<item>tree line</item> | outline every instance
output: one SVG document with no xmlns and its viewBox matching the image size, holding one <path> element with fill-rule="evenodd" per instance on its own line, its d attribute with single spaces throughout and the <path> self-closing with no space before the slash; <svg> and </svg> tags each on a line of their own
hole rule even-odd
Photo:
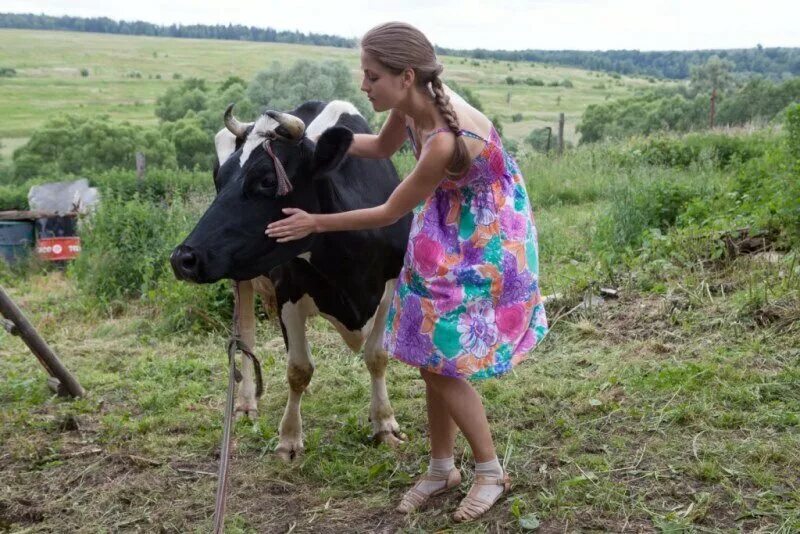
<svg viewBox="0 0 800 534">
<path fill-rule="evenodd" d="M 641 75 L 675 79 L 689 79 L 692 65 L 704 64 L 713 56 L 733 62 L 732 72 L 741 78 L 757 74 L 777 81 L 800 74 L 800 48 L 766 48 L 759 45 L 746 49 L 680 51 L 652 51 L 644 52 L 636 50 L 587 51 L 567 50 L 520 50 L 514 51 L 481 49 L 465 50 L 436 47 L 438 54 L 504 61 L 523 61 L 570 66 L 599 71 L 614 72 L 627 75 Z M 90 18 L 28 14 L 0 13 L 0 28 L 76 31 L 168 37 L 237 40 L 302 44 L 351 48 L 357 46 L 357 40 L 326 34 L 304 33 L 241 25 L 158 25 L 141 21 L 117 21 L 104 17 Z"/>
<path fill-rule="evenodd" d="M 306 34 L 296 31 L 281 31 L 268 27 L 264 28 L 240 25 L 205 25 L 201 24 L 185 25 L 159 25 L 142 21 L 116 21 L 106 17 L 84 18 L 80 17 L 6 13 L 0 13 L 0 28 L 32 29 L 37 30 L 54 30 L 167 37 L 255 41 L 315 45 L 351 48 L 356 46 L 356 39 L 349 39 L 333 35 L 310 33 Z"/>
<path fill-rule="evenodd" d="M 589 70 L 615 72 L 627 75 L 643 75 L 674 79 L 689 79 L 693 65 L 705 64 L 711 57 L 715 56 L 733 63 L 732 72 L 741 77 L 757 74 L 777 80 L 800 75 L 800 48 L 766 48 L 759 45 L 753 48 L 743 49 L 681 51 L 652 51 L 644 52 L 636 50 L 586 51 L 566 50 L 527 50 L 511 51 L 478 49 L 470 50 L 460 50 L 437 47 L 437 52 L 446 55 L 508 61 L 525 61 L 572 66 Z"/>
</svg>

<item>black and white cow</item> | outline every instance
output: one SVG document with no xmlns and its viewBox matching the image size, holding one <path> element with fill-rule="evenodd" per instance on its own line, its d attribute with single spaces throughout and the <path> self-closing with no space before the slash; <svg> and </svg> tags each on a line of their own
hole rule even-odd
<svg viewBox="0 0 800 534">
<path fill-rule="evenodd" d="M 367 123 L 351 103 L 336 101 L 328 103 L 310 101 L 287 113 L 268 112 L 247 125 L 233 118 L 230 106 L 225 114 L 225 128 L 216 135 L 215 141 L 219 165 L 214 174 L 217 196 L 190 234 L 173 252 L 170 260 L 177 278 L 205 284 L 229 278 L 240 281 L 241 337 L 251 348 L 255 342 L 254 292 L 276 304 L 288 354 L 289 399 L 280 425 L 280 439 L 276 450 L 283 459 L 292 459 L 303 450 L 300 400 L 315 371 L 305 333 L 306 319 L 317 312 L 330 321 L 354 352 L 362 349 L 372 383 L 370 414 L 374 439 L 392 444 L 402 439 L 386 390 L 385 373 L 388 358 L 382 347 L 384 324 L 397 277 L 403 261 L 410 225 L 410 215 L 382 229 L 313 234 L 304 239 L 280 244 L 263 234 L 268 223 L 283 217 L 282 208 L 295 207 L 314 213 L 333 213 L 382 204 L 400 182 L 391 161 L 348 157 L 347 152 L 355 133 L 370 133 Z M 242 368 L 244 378 L 237 393 L 237 411 L 252 417 L 257 411 L 252 364 L 245 358 Z M 281 183 L 279 167 L 283 167 L 290 183 L 290 191 Z"/>
</svg>

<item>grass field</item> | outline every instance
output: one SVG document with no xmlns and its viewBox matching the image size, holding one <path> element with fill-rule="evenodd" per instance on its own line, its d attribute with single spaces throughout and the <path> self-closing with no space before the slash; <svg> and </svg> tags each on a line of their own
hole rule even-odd
<svg viewBox="0 0 800 534">
<path fill-rule="evenodd" d="M 598 218 L 610 208 L 609 181 L 648 179 L 649 173 L 667 172 L 644 167 L 630 174 L 616 172 L 584 148 L 560 160 L 539 158 L 523 164 L 538 211 L 544 292 L 565 292 L 564 302 L 549 307 L 552 333 L 511 377 L 479 384 L 500 452 L 515 480 L 511 494 L 478 523 L 458 526 L 447 517 L 468 487 L 472 462 L 463 438 L 458 439 L 456 456 L 467 477 L 461 489 L 435 500 L 429 508 L 405 518 L 392 511 L 409 482 L 427 467 L 423 383 L 413 369 L 392 360 L 388 374 L 389 395 L 409 442 L 396 451 L 369 443 L 369 381 L 361 357 L 348 351 L 334 330 L 322 319 L 312 319 L 309 340 L 317 369 L 303 403 L 307 453 L 292 465 L 282 464 L 273 453 L 287 390 L 281 334 L 273 322 L 262 320 L 257 349 L 264 362 L 266 391 L 257 421 L 236 424 L 227 532 L 521 532 L 523 525 L 539 522 L 538 532 L 797 532 L 800 526 L 800 322 L 785 313 L 800 300 L 800 263 L 796 254 L 741 256 L 730 261 L 680 268 L 668 262 L 618 278 L 621 298 L 566 316 L 585 286 L 604 282 L 589 241 Z M 223 335 L 178 333 L 166 337 L 155 328 L 159 310 L 134 301 L 101 312 L 77 292 L 73 280 L 51 272 L 22 277 L 0 272 L 0 280 L 89 391 L 88 398 L 70 402 L 50 396 L 43 372 L 21 341 L 0 331 L 0 529 L 29 532 L 159 531 L 164 532 L 210 531 L 226 374 Z M 725 180 L 725 172 L 671 173 L 676 179 Z"/>
<path fill-rule="evenodd" d="M 261 317 L 256 350 L 263 362 L 265 389 L 257 421 L 236 423 L 226 532 L 365 532 L 522 532 L 535 526 L 539 533 L 628 532 L 800 532 L 800 260 L 796 248 L 708 259 L 707 237 L 681 256 L 638 256 L 608 272 L 594 231 L 606 214 L 622 211 L 633 221 L 638 214 L 618 191 L 661 192 L 643 185 L 663 184 L 667 194 L 654 209 L 670 210 L 681 190 L 723 191 L 745 166 L 717 167 L 710 160 L 672 169 L 619 158 L 632 146 L 603 145 L 570 150 L 562 159 L 530 153 L 520 162 L 535 210 L 540 242 L 542 292 L 562 295 L 548 307 L 552 331 L 512 376 L 479 384 L 499 452 L 513 478 L 513 491 L 479 522 L 456 526 L 448 517 L 469 487 L 473 462 L 463 437 L 458 437 L 456 461 L 466 475 L 463 486 L 407 518 L 392 512 L 405 489 L 428 466 L 423 382 L 415 370 L 391 360 L 387 377 L 390 398 L 408 442 L 395 450 L 369 442 L 369 376 L 360 355 L 351 353 L 330 325 L 318 317 L 310 320 L 309 341 L 317 368 L 303 403 L 306 455 L 284 465 L 273 452 L 287 392 L 282 334 L 275 322 Z M 87 397 L 73 402 L 52 396 L 46 386 L 44 372 L 22 342 L 0 328 L 0 532 L 210 532 L 227 373 L 223 333 L 164 332 L 158 300 L 122 300 L 103 305 L 78 289 L 76 277 L 34 265 L 25 273 L 0 264 L 0 282 L 87 389 Z M 154 125 L 154 100 L 181 77 L 200 76 L 217 83 L 233 73 L 246 79 L 273 61 L 341 57 L 359 77 L 356 50 L 224 41 L 186 40 L 70 33 L 1 30 L 0 66 L 16 68 L 17 78 L 0 78 L 0 139 L 6 156 L 53 112 L 106 113 L 116 119 Z M 490 115 L 501 114 L 509 136 L 519 138 L 565 111 L 570 133 L 585 106 L 624 94 L 648 81 L 560 68 L 445 58 L 447 75 L 478 93 Z M 210 180 L 205 191 L 194 188 L 184 213 L 191 223 L 211 200 Z M 610 284 L 620 290 L 620 297 L 578 310 L 582 297 Z M 573 88 L 505 84 L 507 76 L 573 82 Z M 778 161 L 749 169 L 766 185 L 775 167 L 789 169 Z M 408 153 L 396 157 L 397 167 L 405 171 L 413 164 Z M 201 289 L 177 284 L 170 282 L 194 299 Z M 169 194 L 152 204 L 152 210 L 164 210 Z M 524 121 L 511 123 L 514 113 L 523 113 Z"/>
<path fill-rule="evenodd" d="M 114 119 L 155 125 L 155 100 L 170 87 L 180 83 L 174 76 L 203 78 L 217 83 L 234 74 L 249 81 L 255 73 L 275 62 L 290 63 L 299 59 L 344 61 L 352 68 L 354 83 L 360 83 L 359 50 L 283 44 L 107 35 L 103 34 L 2 29 L 0 33 L 0 66 L 14 68 L 18 74 L 12 78 L 0 78 L 0 145 L 0 153 L 6 157 L 53 113 L 66 112 L 84 115 L 107 114 Z M 556 124 L 559 111 L 566 114 L 566 140 L 576 142 L 574 128 L 587 105 L 628 94 L 633 88 L 654 85 L 644 79 L 623 77 L 618 80 L 607 74 L 524 62 L 512 63 L 444 57 L 445 76 L 474 90 L 484 104 L 488 115 L 500 115 L 510 138 L 523 138 L 535 127 Z M 505 84 L 509 75 L 520 81 L 532 76 L 546 83 L 571 80 L 573 88 Z M 523 121 L 511 123 L 511 115 L 523 114 Z M 88 77 L 81 76 L 81 69 L 88 69 Z M 138 72 L 142 78 L 131 78 Z"/>
</svg>

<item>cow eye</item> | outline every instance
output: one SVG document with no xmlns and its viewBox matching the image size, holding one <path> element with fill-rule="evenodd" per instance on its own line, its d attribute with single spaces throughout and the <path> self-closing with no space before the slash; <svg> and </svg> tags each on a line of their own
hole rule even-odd
<svg viewBox="0 0 800 534">
<path fill-rule="evenodd" d="M 277 190 L 277 184 L 276 180 L 272 177 L 263 177 L 258 183 L 257 193 L 268 196 L 274 196 Z"/>
</svg>

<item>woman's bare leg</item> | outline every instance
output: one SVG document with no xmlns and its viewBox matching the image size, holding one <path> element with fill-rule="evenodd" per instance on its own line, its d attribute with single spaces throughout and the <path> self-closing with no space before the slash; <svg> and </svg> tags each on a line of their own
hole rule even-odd
<svg viewBox="0 0 800 534">
<path fill-rule="evenodd" d="M 431 458 L 447 458 L 453 456 L 454 447 L 456 434 L 458 429 L 454 420 L 450 415 L 445 401 L 434 388 L 426 382 L 426 400 L 430 439 L 431 451 Z"/>
<path fill-rule="evenodd" d="M 470 383 L 463 379 L 443 376 L 421 369 L 422 376 L 426 382 L 427 389 L 435 392 L 437 402 L 442 402 L 446 407 L 450 417 L 464 434 L 471 447 L 475 461 L 480 463 L 493 460 L 496 456 L 489 425 L 480 396 Z M 434 420 L 430 420 L 432 441 L 433 447 Z"/>
<path fill-rule="evenodd" d="M 403 513 L 408 513 L 423 505 L 429 496 L 446 489 L 449 483 L 452 488 L 461 482 L 460 472 L 455 470 L 454 459 L 454 447 L 457 428 L 456 424 L 450 416 L 445 401 L 439 396 L 438 391 L 426 383 L 426 401 L 431 451 L 431 459 L 426 476 L 420 478 L 404 496 L 397 510 Z"/>
<path fill-rule="evenodd" d="M 455 521 L 463 521 L 476 518 L 483 514 L 504 492 L 504 484 L 492 482 L 488 484 L 478 483 L 483 475 L 484 480 L 503 481 L 504 472 L 497 458 L 487 417 L 480 396 L 470 383 L 463 379 L 443 376 L 422 370 L 422 375 L 429 390 L 433 390 L 438 397 L 437 401 L 442 401 L 447 408 L 451 417 L 468 440 L 476 463 L 476 481 L 454 515 Z"/>
</svg>

